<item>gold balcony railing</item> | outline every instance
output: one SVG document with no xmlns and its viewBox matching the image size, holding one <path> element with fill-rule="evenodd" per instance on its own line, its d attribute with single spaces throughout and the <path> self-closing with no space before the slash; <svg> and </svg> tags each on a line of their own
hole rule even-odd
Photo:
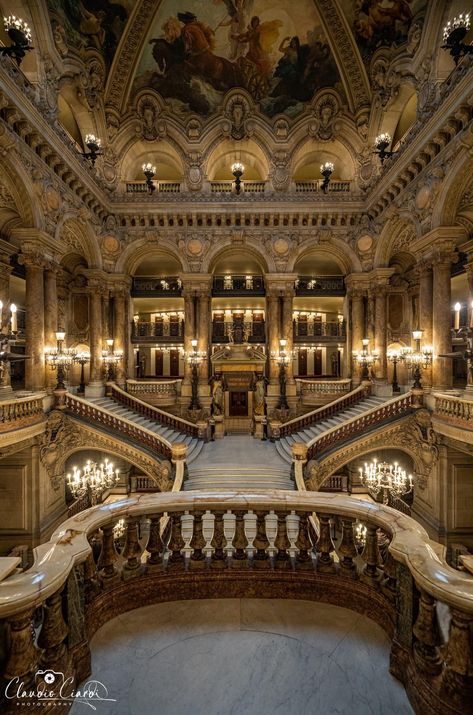
<svg viewBox="0 0 473 715">
<path fill-rule="evenodd" d="M 385 630 L 391 641 L 390 671 L 404 684 L 416 712 L 449 715 L 471 712 L 471 668 L 473 645 L 469 632 L 473 624 L 473 578 L 446 565 L 442 548 L 431 541 L 426 531 L 415 520 L 390 508 L 343 495 L 271 491 L 243 493 L 193 492 L 146 494 L 94 507 L 71 517 L 54 532 L 50 541 L 34 549 L 34 564 L 30 569 L 6 577 L 0 584 L 0 610 L 5 686 L 13 696 L 5 701 L 2 713 L 19 712 L 14 683 L 34 684 L 40 670 L 68 674 L 73 688 L 90 675 L 90 638 L 107 620 L 130 609 L 158 602 L 184 598 L 232 597 L 297 598 L 333 602 L 369 616 Z M 442 643 L 437 620 L 437 602 L 450 610 L 450 628 Z M 113 526 L 124 519 L 124 535 L 117 539 Z M 356 522 L 367 527 L 362 539 L 357 541 Z M 31 696 L 32 703 L 41 705 L 41 696 Z"/>
</svg>

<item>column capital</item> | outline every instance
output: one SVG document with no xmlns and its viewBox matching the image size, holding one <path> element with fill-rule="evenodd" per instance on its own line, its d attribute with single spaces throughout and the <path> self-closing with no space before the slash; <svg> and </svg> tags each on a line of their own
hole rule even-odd
<svg viewBox="0 0 473 715">
<path fill-rule="evenodd" d="M 56 259 L 61 254 L 61 250 L 57 240 L 47 232 L 33 228 L 16 228 L 11 231 L 11 235 L 21 247 L 21 254 L 27 254 L 31 252 L 39 251 L 45 259 Z"/>
<path fill-rule="evenodd" d="M 462 226 L 455 226 L 447 227 L 443 226 L 437 228 L 418 238 L 409 246 L 409 251 L 415 255 L 417 259 L 425 259 L 429 260 L 434 249 L 442 247 L 451 251 L 460 243 L 464 243 L 468 236 L 466 229 Z"/>
<path fill-rule="evenodd" d="M 123 295 L 124 297 L 129 296 L 132 285 L 132 279 L 130 276 L 123 274 L 106 274 L 107 281 L 108 287 L 111 293 L 115 295 Z"/>
<path fill-rule="evenodd" d="M 276 274 L 266 274 L 264 278 L 267 295 L 272 295 L 276 297 L 281 297 L 285 296 L 289 297 L 294 295 L 295 291 L 295 281 L 299 278 L 297 274 L 284 273 L 280 274 Z"/>
<path fill-rule="evenodd" d="M 182 290 L 184 297 L 194 297 L 197 295 L 206 293 L 209 297 L 212 287 L 213 276 L 210 274 L 197 274 L 183 273 L 179 275 L 179 277 L 182 283 Z"/>
</svg>

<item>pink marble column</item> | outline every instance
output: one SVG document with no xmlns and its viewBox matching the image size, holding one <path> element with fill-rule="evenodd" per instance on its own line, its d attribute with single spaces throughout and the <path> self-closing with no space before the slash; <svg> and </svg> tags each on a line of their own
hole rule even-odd
<svg viewBox="0 0 473 715">
<path fill-rule="evenodd" d="M 433 369 L 433 387 L 437 390 L 444 390 L 452 387 L 452 364 L 450 359 L 438 357 L 441 353 L 449 353 L 452 349 L 451 324 L 451 271 L 452 257 L 450 252 L 439 252 L 433 263 L 433 309 L 432 313 L 434 358 Z"/>
<path fill-rule="evenodd" d="M 184 302 L 184 349 L 187 355 L 192 349 L 191 341 L 195 336 L 194 296 L 194 292 L 184 286 L 183 292 Z M 190 385 L 192 369 L 188 361 L 185 359 L 184 368 L 184 382 Z"/>
<path fill-rule="evenodd" d="M 358 351 L 362 349 L 362 341 L 365 337 L 364 333 L 365 329 L 363 292 L 359 291 L 351 291 L 351 317 L 352 339 L 352 351 Z M 360 371 L 356 362 L 353 361 L 353 356 L 351 355 L 347 358 L 352 360 L 352 376 L 354 381 L 359 382 L 360 380 Z"/>
<path fill-rule="evenodd" d="M 122 358 L 118 363 L 115 369 L 116 381 L 119 386 L 124 387 L 125 381 L 126 339 L 125 321 L 127 321 L 126 304 L 126 296 L 125 291 L 120 289 L 114 293 L 114 342 L 113 349 L 122 352 Z"/>
<path fill-rule="evenodd" d="M 279 378 L 279 367 L 277 361 L 270 356 L 279 352 L 279 299 L 277 293 L 268 293 L 266 297 L 266 333 L 269 356 L 269 378 L 272 383 L 277 383 Z"/>
<path fill-rule="evenodd" d="M 90 384 L 96 386 L 102 385 L 104 374 L 102 362 L 102 351 L 104 348 L 104 343 L 102 331 L 102 295 L 101 288 L 97 285 L 91 285 L 91 291 L 89 295 L 89 325 L 90 347 Z"/>
<path fill-rule="evenodd" d="M 432 323 L 433 313 L 433 273 L 431 264 L 426 263 L 422 263 L 419 267 L 418 271 L 419 275 L 419 325 L 412 326 L 413 329 L 420 328 L 423 332 L 422 344 L 426 346 L 432 346 L 433 342 L 433 327 Z M 432 385 L 432 367 L 423 371 L 423 386 L 427 387 Z"/>
<path fill-rule="evenodd" d="M 209 363 L 208 358 L 210 347 L 210 286 L 209 289 L 205 294 L 200 294 L 198 298 L 198 337 L 198 347 L 199 351 L 205 352 L 207 357 L 202 360 L 200 368 L 200 378 L 202 382 L 207 383 L 209 376 L 209 371 L 208 367 Z"/>
<path fill-rule="evenodd" d="M 282 338 L 286 339 L 286 348 L 287 354 L 290 356 L 290 360 L 286 370 L 286 375 L 288 380 L 292 380 L 294 372 L 293 367 L 292 350 L 293 352 L 293 302 L 294 292 L 291 284 L 291 287 L 286 287 L 283 303 L 283 314 L 282 318 L 283 330 Z"/>
<path fill-rule="evenodd" d="M 387 381 L 387 321 L 386 300 L 387 290 L 386 286 L 377 286 L 375 290 L 375 320 L 374 343 L 374 347 L 378 352 L 379 357 L 375 365 L 376 376 L 378 380 Z"/>
<path fill-rule="evenodd" d="M 44 345 L 44 269 L 39 256 L 23 256 L 26 267 L 26 350 L 27 359 L 25 366 L 25 386 L 27 390 L 39 391 L 44 389 L 45 374 Z"/>
<path fill-rule="evenodd" d="M 61 330 L 66 331 L 66 325 L 58 325 L 58 305 L 57 282 L 57 267 L 49 263 L 44 272 L 44 328 L 45 332 L 44 337 L 46 347 L 52 347 L 56 346 L 56 331 Z M 55 384 L 55 375 L 46 365 L 46 383 L 51 389 Z"/>
</svg>

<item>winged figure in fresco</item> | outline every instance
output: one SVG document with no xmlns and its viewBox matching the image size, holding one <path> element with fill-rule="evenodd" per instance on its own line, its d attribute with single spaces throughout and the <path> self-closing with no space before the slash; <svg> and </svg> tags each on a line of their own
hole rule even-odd
<svg viewBox="0 0 473 715">
<path fill-rule="evenodd" d="M 227 14 L 217 27 L 229 27 L 228 37 L 230 49 L 229 55 L 229 59 L 233 61 L 238 60 L 244 53 L 245 44 L 241 42 L 237 39 L 238 35 L 244 34 L 246 28 L 254 5 L 254 0 L 214 0 L 214 4 L 224 4 L 227 9 Z"/>
</svg>

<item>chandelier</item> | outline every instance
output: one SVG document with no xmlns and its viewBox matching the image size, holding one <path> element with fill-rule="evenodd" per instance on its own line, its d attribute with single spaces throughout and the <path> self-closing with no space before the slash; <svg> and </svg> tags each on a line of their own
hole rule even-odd
<svg viewBox="0 0 473 715">
<path fill-rule="evenodd" d="M 24 20 L 13 15 L 4 18 L 4 26 L 12 45 L 0 47 L 0 53 L 4 56 L 9 56 L 15 59 L 18 67 L 28 51 L 35 49 L 30 45 L 32 38 L 31 31 L 28 24 Z"/>
<path fill-rule="evenodd" d="M 72 473 L 66 474 L 67 484 L 74 497 L 79 498 L 89 493 L 95 501 L 107 489 L 112 488 L 118 482 L 119 476 L 118 469 L 114 470 L 113 464 L 106 459 L 103 463 L 98 464 L 89 460 L 85 464 L 81 469 L 75 466 L 72 469 Z"/>
<path fill-rule="evenodd" d="M 473 47 L 469 44 L 463 42 L 471 26 L 470 19 L 470 12 L 460 15 L 447 23 L 443 31 L 443 43 L 442 48 L 449 51 L 456 65 L 464 55 L 473 53 Z"/>
<path fill-rule="evenodd" d="M 377 136 L 375 140 L 375 146 L 376 152 L 381 160 L 381 164 L 383 164 L 386 158 L 392 157 L 395 153 L 387 148 L 391 145 L 392 139 L 389 133 L 385 132 Z"/>
<path fill-rule="evenodd" d="M 327 161 L 321 165 L 320 170 L 321 175 L 324 177 L 324 181 L 322 183 L 322 189 L 324 193 L 327 193 L 331 177 L 334 170 L 334 163 Z"/>
<path fill-rule="evenodd" d="M 82 152 L 82 156 L 87 159 L 91 161 L 93 167 L 98 156 L 102 155 L 101 146 L 101 140 L 92 134 L 87 134 L 85 137 L 85 144 L 89 151 L 87 152 Z"/>
<path fill-rule="evenodd" d="M 388 505 L 391 497 L 399 498 L 411 492 L 413 488 L 413 476 L 409 474 L 396 463 L 392 464 L 385 462 L 380 462 L 375 458 L 370 464 L 365 463 L 364 467 L 359 467 L 360 477 L 363 483 L 368 489 L 371 495 L 376 499 L 381 495 L 383 504 Z"/>
<path fill-rule="evenodd" d="M 146 185 L 149 194 L 152 194 L 156 188 L 153 182 L 153 179 L 156 173 L 156 167 L 149 162 L 142 164 L 142 170 L 146 178 Z"/>
<path fill-rule="evenodd" d="M 353 351 L 353 356 L 358 363 L 362 368 L 361 377 L 362 381 L 369 381 L 370 378 L 369 369 L 379 358 L 378 351 L 369 351 L 369 339 L 366 338 L 362 340 L 362 351 L 357 350 Z"/>
<path fill-rule="evenodd" d="M 232 164 L 231 169 L 232 173 L 235 178 L 235 190 L 236 194 L 239 194 L 241 190 L 241 177 L 243 176 L 245 168 L 241 162 L 237 161 Z"/>
<path fill-rule="evenodd" d="M 422 375 L 422 369 L 426 369 L 432 364 L 433 358 L 433 350 L 431 346 L 421 346 L 421 342 L 423 331 L 421 330 L 415 330 L 411 333 L 416 343 L 416 347 L 415 350 L 409 347 L 402 348 L 401 354 L 401 358 L 413 372 L 414 381 L 413 386 L 414 389 L 422 389 L 421 377 Z"/>
<path fill-rule="evenodd" d="M 106 340 L 107 350 L 102 350 L 102 361 L 106 368 L 106 378 L 108 382 L 115 381 L 115 369 L 123 357 L 123 350 L 113 350 L 114 341 L 113 337 Z"/>
</svg>

